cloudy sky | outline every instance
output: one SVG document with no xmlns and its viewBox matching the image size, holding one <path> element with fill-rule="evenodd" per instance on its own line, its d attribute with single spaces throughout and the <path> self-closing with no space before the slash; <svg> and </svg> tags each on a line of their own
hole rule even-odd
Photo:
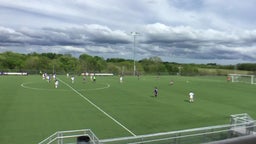
<svg viewBox="0 0 256 144">
<path fill-rule="evenodd" d="M 65 54 L 72 54 L 74 57 L 84 53 L 94 56 L 99 56 L 105 58 L 117 58 L 134 59 L 134 37 L 131 32 L 136 32 L 140 34 L 135 36 L 135 59 L 138 60 L 151 57 L 158 56 L 164 61 L 183 63 L 205 63 L 232 64 L 248 62 L 256 63 L 256 0 L 0 0 L 0 52 L 11 51 L 21 53 L 30 53 L 34 52 L 41 53 L 51 52 Z"/>
</svg>

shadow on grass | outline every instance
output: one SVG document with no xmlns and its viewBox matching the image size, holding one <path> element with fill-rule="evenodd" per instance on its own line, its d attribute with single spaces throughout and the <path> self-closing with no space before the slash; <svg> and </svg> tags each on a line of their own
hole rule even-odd
<svg viewBox="0 0 256 144">
<path fill-rule="evenodd" d="M 151 95 L 148 97 L 157 98 L 158 96 L 157 97 L 153 95 Z"/>
<path fill-rule="evenodd" d="M 183 100 L 185 101 L 183 102 L 190 103 L 189 100 L 185 99 L 187 100 Z"/>
</svg>

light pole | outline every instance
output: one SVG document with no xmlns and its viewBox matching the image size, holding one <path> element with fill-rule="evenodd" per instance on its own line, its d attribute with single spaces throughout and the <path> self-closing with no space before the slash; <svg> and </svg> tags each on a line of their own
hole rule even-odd
<svg viewBox="0 0 256 144">
<path fill-rule="evenodd" d="M 131 32 L 131 34 L 133 37 L 133 53 L 134 67 L 134 77 L 136 74 L 136 70 L 135 57 L 135 40 L 137 35 L 139 35 L 139 33 L 137 32 Z"/>
</svg>

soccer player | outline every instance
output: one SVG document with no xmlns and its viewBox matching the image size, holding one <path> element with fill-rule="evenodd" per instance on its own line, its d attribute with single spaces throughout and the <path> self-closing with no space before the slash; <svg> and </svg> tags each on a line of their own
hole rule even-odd
<svg viewBox="0 0 256 144">
<path fill-rule="evenodd" d="M 47 75 L 46 78 L 49 83 L 50 83 L 51 78 L 50 75 Z"/>
<path fill-rule="evenodd" d="M 174 83 L 171 79 L 170 81 L 170 85 L 173 85 Z"/>
<path fill-rule="evenodd" d="M 58 80 L 55 80 L 55 88 L 58 88 L 59 82 Z"/>
<path fill-rule="evenodd" d="M 158 95 L 158 89 L 159 88 L 155 87 L 154 92 L 154 96 L 157 97 Z"/>
<path fill-rule="evenodd" d="M 46 74 L 44 72 L 42 75 L 42 79 L 45 80 L 46 78 Z"/>
<path fill-rule="evenodd" d="M 189 93 L 189 101 L 190 103 L 194 102 L 194 94 L 191 90 Z"/>
<path fill-rule="evenodd" d="M 52 76 L 55 81 L 56 79 L 56 74 L 52 74 L 54 75 Z"/>
<path fill-rule="evenodd" d="M 71 78 L 72 83 L 74 83 L 75 77 L 73 75 Z"/>
<path fill-rule="evenodd" d="M 96 82 L 96 76 L 94 74 L 93 78 L 93 82 Z"/>
<path fill-rule="evenodd" d="M 227 76 L 227 82 L 230 82 L 231 81 L 231 77 L 229 76 Z"/>
<path fill-rule="evenodd" d="M 83 78 L 83 82 L 86 82 L 86 76 L 84 74 Z"/>
<path fill-rule="evenodd" d="M 123 81 L 123 77 L 121 75 L 120 77 L 120 83 L 124 82 Z"/>
<path fill-rule="evenodd" d="M 93 81 L 93 75 L 91 73 L 90 76 L 91 81 Z"/>
<path fill-rule="evenodd" d="M 140 80 L 140 76 L 138 72 L 137 77 L 137 79 Z"/>
</svg>

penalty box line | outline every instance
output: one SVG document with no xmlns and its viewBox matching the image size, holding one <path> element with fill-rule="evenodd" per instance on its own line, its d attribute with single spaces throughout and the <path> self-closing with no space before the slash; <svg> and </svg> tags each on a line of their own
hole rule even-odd
<svg viewBox="0 0 256 144">
<path fill-rule="evenodd" d="M 75 89 L 65 82 L 58 78 L 58 80 L 65 84 L 67 86 L 71 89 L 77 94 L 88 102 L 97 109 L 112 120 L 127 131 L 131 134 L 131 135 L 136 136 L 132 131 L 127 128 L 122 124 L 114 118 L 99 107 L 83 95 Z"/>
</svg>

